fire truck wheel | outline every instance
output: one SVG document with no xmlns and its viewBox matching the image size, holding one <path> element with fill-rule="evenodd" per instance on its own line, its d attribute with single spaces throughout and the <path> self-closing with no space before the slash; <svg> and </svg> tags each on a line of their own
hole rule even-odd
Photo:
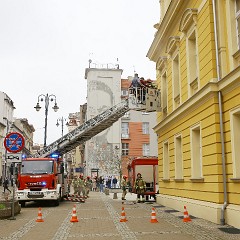
<svg viewBox="0 0 240 240">
<path fill-rule="evenodd" d="M 24 201 L 20 201 L 19 204 L 22 206 L 20 207 L 25 207 L 25 203 L 26 204 Z"/>
<path fill-rule="evenodd" d="M 55 206 L 59 206 L 59 201 L 60 203 L 59 199 L 57 200 L 55 200 L 54 203 Z"/>
</svg>

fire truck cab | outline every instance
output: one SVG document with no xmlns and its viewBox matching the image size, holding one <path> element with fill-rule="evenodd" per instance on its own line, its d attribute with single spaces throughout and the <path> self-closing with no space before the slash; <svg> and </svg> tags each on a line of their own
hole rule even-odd
<svg viewBox="0 0 240 240">
<path fill-rule="evenodd" d="M 48 157 L 50 158 L 30 158 L 22 159 L 22 163 L 18 166 L 18 177 L 17 186 L 16 197 L 23 208 L 26 202 L 33 201 L 52 201 L 57 207 L 67 191 L 67 180 L 64 175 L 64 169 L 63 164 L 61 158 Z"/>
</svg>

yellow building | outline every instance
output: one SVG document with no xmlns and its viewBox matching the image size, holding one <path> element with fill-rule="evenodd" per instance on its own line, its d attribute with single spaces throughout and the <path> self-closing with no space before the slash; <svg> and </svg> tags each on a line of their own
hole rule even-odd
<svg viewBox="0 0 240 240">
<path fill-rule="evenodd" d="M 160 193 L 157 197 L 157 202 L 181 211 L 185 205 L 191 215 L 209 220 L 216 223 L 227 224 L 240 228 L 240 102 L 240 0 L 160 0 L 161 18 L 159 23 L 154 26 L 157 30 L 147 55 L 149 59 L 155 62 L 156 66 L 158 87 L 161 91 L 162 112 L 158 113 L 157 124 L 154 129 L 158 135 L 159 169 L 159 183 Z"/>
</svg>

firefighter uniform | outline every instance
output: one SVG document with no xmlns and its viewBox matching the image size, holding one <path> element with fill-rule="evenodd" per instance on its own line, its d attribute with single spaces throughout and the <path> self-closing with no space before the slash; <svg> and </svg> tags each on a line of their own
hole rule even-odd
<svg viewBox="0 0 240 240">
<path fill-rule="evenodd" d="M 137 196 L 137 201 L 140 202 L 145 202 L 144 194 L 146 190 L 146 184 L 142 177 L 140 173 L 138 173 L 137 176 L 137 178 L 134 185 L 136 190 Z M 141 198 L 142 196 L 142 200 Z"/>
<path fill-rule="evenodd" d="M 86 193 L 85 188 L 85 182 L 82 175 L 80 175 L 80 177 L 78 179 L 78 195 L 81 196 L 81 193 L 84 198 L 85 196 L 85 191 Z"/>
<path fill-rule="evenodd" d="M 85 181 L 86 189 L 86 197 L 89 197 L 89 193 L 92 187 L 92 182 L 89 176 L 88 176 Z"/>
<path fill-rule="evenodd" d="M 77 178 L 77 176 L 75 176 L 72 182 L 73 190 L 74 188 L 74 194 L 78 194 L 79 188 L 79 182 Z"/>
<path fill-rule="evenodd" d="M 125 197 L 127 193 L 127 184 L 128 186 L 126 179 L 127 181 L 127 176 L 124 175 L 121 183 L 122 191 L 123 189 L 122 196 L 122 200 L 126 200 Z"/>
</svg>

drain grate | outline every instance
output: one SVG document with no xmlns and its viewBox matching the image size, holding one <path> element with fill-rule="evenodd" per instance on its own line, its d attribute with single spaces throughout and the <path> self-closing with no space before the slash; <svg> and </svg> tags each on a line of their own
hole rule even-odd
<svg viewBox="0 0 240 240">
<path fill-rule="evenodd" d="M 155 208 L 161 208 L 166 207 L 162 205 L 158 205 L 156 206 L 152 206 Z"/>
<path fill-rule="evenodd" d="M 163 212 L 171 213 L 175 213 L 180 211 L 174 210 L 166 210 Z"/>
<path fill-rule="evenodd" d="M 240 229 L 234 228 L 235 227 L 231 227 L 227 228 L 220 228 L 218 229 L 226 233 L 233 234 L 240 234 Z"/>
</svg>

